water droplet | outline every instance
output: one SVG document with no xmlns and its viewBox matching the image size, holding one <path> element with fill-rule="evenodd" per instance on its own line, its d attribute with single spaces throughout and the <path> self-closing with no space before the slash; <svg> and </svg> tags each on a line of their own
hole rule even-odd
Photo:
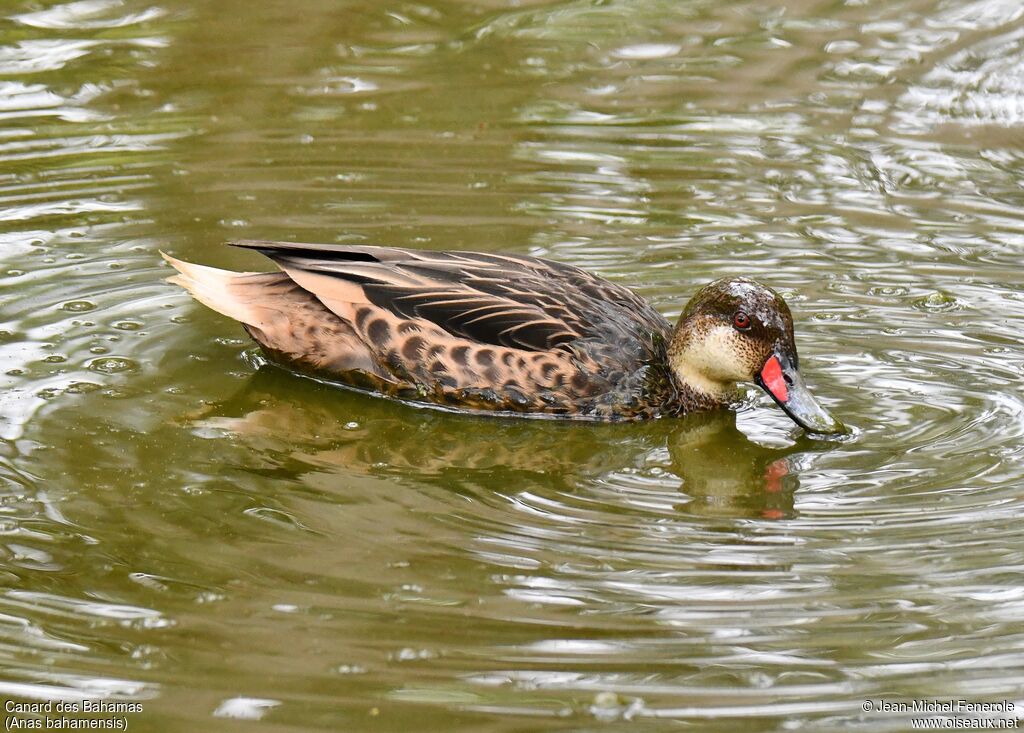
<svg viewBox="0 0 1024 733">
<path fill-rule="evenodd" d="M 62 310 L 73 312 L 87 312 L 97 308 L 94 303 L 84 300 L 77 300 L 64 303 L 61 307 Z"/>
<path fill-rule="evenodd" d="M 142 324 L 135 321 L 126 320 L 113 323 L 113 327 L 120 330 L 131 331 L 135 331 L 142 327 Z"/>
<path fill-rule="evenodd" d="M 367 672 L 366 668 L 360 665 L 350 664 L 342 664 L 337 666 L 334 670 L 337 674 L 348 675 L 363 674 Z"/>
<path fill-rule="evenodd" d="M 204 591 L 196 595 L 195 602 L 199 604 L 204 604 L 216 602 L 224 599 L 224 594 L 219 593 L 212 591 Z"/>
<path fill-rule="evenodd" d="M 925 297 L 914 300 L 914 306 L 921 310 L 932 312 L 944 312 L 962 309 L 965 305 L 961 300 L 949 295 L 938 291 L 934 291 Z"/>
<path fill-rule="evenodd" d="M 131 658 L 134 660 L 144 662 L 149 659 L 155 657 L 163 657 L 164 655 L 161 649 L 157 646 L 146 644 L 142 644 L 131 651 Z"/>
<path fill-rule="evenodd" d="M 437 653 L 431 650 L 425 649 L 418 649 L 407 647 L 399 650 L 393 654 L 389 655 L 392 660 L 399 661 L 410 661 L 428 659 L 432 659 L 437 657 Z"/>
<path fill-rule="evenodd" d="M 877 286 L 869 289 L 868 294 L 874 297 L 898 297 L 907 295 L 908 291 L 907 288 L 899 286 Z"/>
<path fill-rule="evenodd" d="M 170 628 L 176 626 L 176 622 L 172 619 L 156 616 L 151 616 L 124 625 L 134 628 L 149 629 L 155 629 Z"/>
<path fill-rule="evenodd" d="M 70 394 L 83 394 L 92 392 L 101 389 L 101 385 L 90 382 L 73 382 L 67 387 L 66 392 Z"/>
<path fill-rule="evenodd" d="M 53 354 L 43 358 L 42 361 L 46 363 L 62 363 L 67 361 L 67 357 L 63 355 L 57 354 Z"/>
<path fill-rule="evenodd" d="M 95 359 L 90 363 L 88 368 L 93 371 L 110 374 L 134 371 L 138 368 L 136 363 L 129 359 L 118 357 L 103 357 L 105 358 Z"/>
</svg>

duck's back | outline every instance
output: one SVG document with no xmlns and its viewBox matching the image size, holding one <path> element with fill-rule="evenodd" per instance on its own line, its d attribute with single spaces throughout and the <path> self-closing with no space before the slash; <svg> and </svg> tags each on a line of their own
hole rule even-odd
<svg viewBox="0 0 1024 733">
<path fill-rule="evenodd" d="M 471 409 L 526 412 L 611 419 L 656 415 L 660 396 L 649 394 L 653 371 L 662 370 L 671 326 L 649 304 L 627 289 L 575 267 L 531 256 L 472 252 L 435 252 L 397 248 L 245 241 L 235 244 L 262 252 L 282 268 L 280 273 L 228 273 L 170 260 L 182 274 L 176 280 L 209 306 L 240 321 L 275 361 L 344 383 L 405 399 Z"/>
</svg>

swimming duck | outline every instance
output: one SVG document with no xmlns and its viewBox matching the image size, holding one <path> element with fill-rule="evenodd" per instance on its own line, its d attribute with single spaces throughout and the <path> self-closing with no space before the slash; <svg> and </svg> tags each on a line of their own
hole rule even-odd
<svg viewBox="0 0 1024 733">
<path fill-rule="evenodd" d="M 277 272 L 232 272 L 163 257 L 179 272 L 170 279 L 212 309 L 240 322 L 271 360 L 300 371 L 400 399 L 460 409 L 606 420 L 655 418 L 723 407 L 735 400 L 737 382 L 754 381 L 797 423 L 811 433 L 836 434 L 846 431 L 840 422 L 816 402 L 800 377 L 790 309 L 774 290 L 742 277 L 720 278 L 693 294 L 675 327 L 634 292 L 573 266 L 527 255 L 454 251 L 440 252 L 388 247 L 289 243 L 245 240 L 230 244 L 260 252 L 277 264 Z"/>
</svg>

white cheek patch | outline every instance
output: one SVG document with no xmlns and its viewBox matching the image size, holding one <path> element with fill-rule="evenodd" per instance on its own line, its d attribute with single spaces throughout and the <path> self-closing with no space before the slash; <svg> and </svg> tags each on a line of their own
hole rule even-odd
<svg viewBox="0 0 1024 733">
<path fill-rule="evenodd" d="M 749 380 L 751 376 L 742 356 L 747 346 L 731 326 L 721 325 L 712 328 L 704 338 L 694 340 L 680 357 L 690 368 L 709 380 L 726 383 Z"/>
</svg>

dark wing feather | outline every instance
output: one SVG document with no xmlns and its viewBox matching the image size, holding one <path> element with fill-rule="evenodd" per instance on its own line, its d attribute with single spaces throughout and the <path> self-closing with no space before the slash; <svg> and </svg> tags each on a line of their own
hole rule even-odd
<svg viewBox="0 0 1024 733">
<path fill-rule="evenodd" d="M 450 333 L 482 343 L 539 351 L 570 347 L 577 342 L 596 340 L 627 348 L 656 333 L 666 337 L 670 325 L 648 303 L 625 288 L 571 266 L 525 255 L 468 252 L 438 252 L 385 247 L 242 241 L 231 244 L 260 251 L 285 270 L 295 269 L 336 277 L 359 284 L 370 302 L 405 317 L 428 319 Z"/>
</svg>

